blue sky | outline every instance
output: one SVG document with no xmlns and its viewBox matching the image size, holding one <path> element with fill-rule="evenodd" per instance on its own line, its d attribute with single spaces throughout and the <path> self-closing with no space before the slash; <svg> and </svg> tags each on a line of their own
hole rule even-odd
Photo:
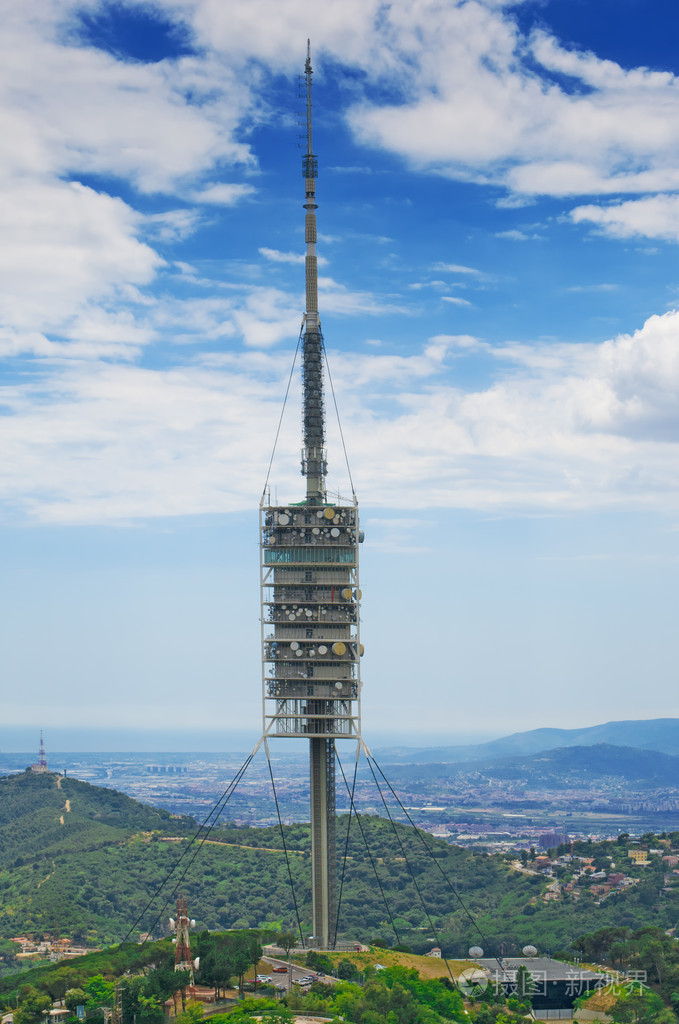
<svg viewBox="0 0 679 1024">
<path fill-rule="evenodd" d="M 155 730 L 161 747 L 185 727 L 187 747 L 258 733 L 260 697 L 257 510 L 303 311 L 303 223 L 298 80 L 312 36 L 322 324 L 366 536 L 363 554 L 364 724 L 367 738 L 422 742 L 676 714 L 679 388 L 679 85 L 676 48 L 679 10 L 660 0 L 397 0 L 276 0 L 121 3 L 28 0 L 9 11 L 0 45 L 3 145 L 0 161 L 0 352 L 2 356 L 0 497 L 2 750 L 44 727 L 53 744 L 122 745 L 120 730 Z M 294 383 L 271 478 L 281 502 L 301 497 L 299 389 Z M 330 417 L 330 488 L 348 493 L 337 428 Z"/>
</svg>

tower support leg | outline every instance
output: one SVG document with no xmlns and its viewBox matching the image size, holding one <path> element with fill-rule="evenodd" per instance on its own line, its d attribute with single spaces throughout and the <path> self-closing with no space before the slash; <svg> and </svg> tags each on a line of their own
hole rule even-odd
<svg viewBox="0 0 679 1024">
<path fill-rule="evenodd" d="M 333 740 L 313 737 L 310 741 L 310 792 L 312 863 L 313 943 L 318 948 L 329 948 L 334 936 L 336 905 L 336 814 L 335 791 L 335 756 Z"/>
</svg>

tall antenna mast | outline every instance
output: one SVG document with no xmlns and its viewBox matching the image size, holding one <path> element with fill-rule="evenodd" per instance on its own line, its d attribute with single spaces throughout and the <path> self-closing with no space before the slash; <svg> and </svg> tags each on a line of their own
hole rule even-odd
<svg viewBox="0 0 679 1024">
<path fill-rule="evenodd" d="M 337 873 L 335 773 L 335 742 L 340 739 L 360 740 L 360 658 L 363 649 L 360 640 L 358 551 L 361 538 L 356 497 L 349 503 L 337 497 L 329 503 L 326 487 L 327 471 L 323 391 L 323 341 L 318 308 L 316 201 L 317 158 L 312 151 L 312 72 L 309 41 L 305 67 L 306 106 L 306 146 L 302 167 L 305 184 L 306 304 L 302 333 L 303 430 L 302 473 L 306 479 L 305 500 L 287 505 L 271 504 L 266 492 L 261 503 L 261 548 L 263 735 L 309 739 L 313 933 L 308 941 L 315 947 L 334 948 L 337 925 L 336 883 Z"/>
<path fill-rule="evenodd" d="M 318 307 L 318 282 L 316 244 L 317 240 L 316 213 L 316 179 L 318 175 L 318 159 L 313 153 L 312 134 L 312 71 L 309 39 L 305 69 L 306 113 L 306 151 L 303 157 L 303 175 L 305 182 L 305 242 L 306 310 L 304 316 L 303 351 L 303 435 L 302 472 L 307 481 L 307 501 L 312 504 L 326 502 L 325 478 L 327 471 L 325 436 L 323 388 L 323 344 Z"/>
</svg>

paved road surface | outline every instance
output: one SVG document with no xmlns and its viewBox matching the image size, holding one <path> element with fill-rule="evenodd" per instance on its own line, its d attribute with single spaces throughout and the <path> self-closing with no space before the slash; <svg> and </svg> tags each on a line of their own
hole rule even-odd
<svg viewBox="0 0 679 1024">
<path fill-rule="evenodd" d="M 289 984 L 289 977 L 288 964 L 286 960 L 279 959 L 267 956 L 262 959 L 273 967 L 286 967 L 286 973 L 271 973 L 270 977 L 273 983 L 278 986 L 288 988 Z M 292 973 L 292 984 L 299 983 L 302 978 L 307 977 L 318 977 L 317 973 L 306 967 L 300 967 L 294 964 L 291 965 Z M 322 981 L 327 982 L 334 983 L 336 979 L 328 976 L 323 976 Z"/>
</svg>

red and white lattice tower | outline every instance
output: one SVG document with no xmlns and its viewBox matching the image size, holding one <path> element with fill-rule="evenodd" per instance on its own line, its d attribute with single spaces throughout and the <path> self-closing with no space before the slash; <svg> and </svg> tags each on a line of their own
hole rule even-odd
<svg viewBox="0 0 679 1024">
<path fill-rule="evenodd" d="M 190 975 L 190 984 L 194 985 L 194 965 L 198 965 L 192 959 L 189 933 L 189 929 L 195 927 L 195 920 L 189 919 L 187 899 L 179 895 L 176 904 L 176 920 L 170 917 L 170 927 L 176 934 L 175 941 L 175 971 L 188 971 Z"/>
</svg>

